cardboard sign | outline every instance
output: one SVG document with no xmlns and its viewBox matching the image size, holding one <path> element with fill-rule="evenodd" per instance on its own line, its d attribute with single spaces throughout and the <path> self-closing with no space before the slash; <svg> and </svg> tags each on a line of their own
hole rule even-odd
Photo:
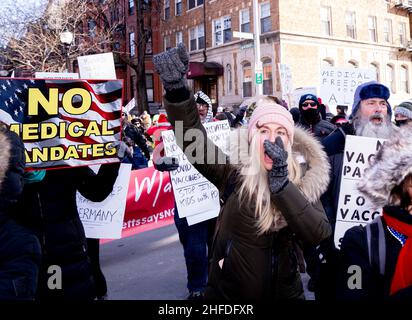
<svg viewBox="0 0 412 320">
<path fill-rule="evenodd" d="M 360 84 L 374 80 L 376 80 L 376 74 L 374 70 L 370 69 L 348 68 L 325 67 L 321 69 L 320 82 L 320 96 L 325 104 L 330 106 L 343 105 L 347 105 L 349 115 L 351 112 L 355 90 Z"/>
<path fill-rule="evenodd" d="M 187 159 L 184 153 L 177 145 L 173 131 L 170 130 L 162 132 L 163 141 L 166 155 L 178 158 L 179 162 L 179 168 L 170 173 L 174 193 L 179 216 L 181 218 L 186 217 L 189 225 L 190 225 L 216 217 L 219 213 L 220 209 L 218 189 L 199 173 Z M 204 125 L 209 137 L 216 145 L 220 145 L 222 150 L 228 150 L 228 146 L 224 145 L 228 143 L 228 137 L 230 133 L 230 127 L 226 119 L 225 121 L 212 122 Z"/>
<path fill-rule="evenodd" d="M 87 238 L 109 239 L 120 239 L 122 230 L 124 217 L 127 193 L 129 185 L 131 169 L 131 164 L 121 164 L 118 175 L 111 194 L 102 202 L 93 202 L 85 198 L 78 192 L 76 196 L 77 207 L 79 215 L 84 227 L 85 233 Z"/>
<path fill-rule="evenodd" d="M 10 125 L 10 130 L 20 135 L 25 145 L 26 169 L 44 169 L 96 164 L 100 163 L 117 162 L 116 150 L 111 145 L 120 139 L 121 124 L 120 116 L 123 80 L 63 80 L 13 79 L 0 79 L 0 121 Z"/>
<path fill-rule="evenodd" d="M 80 77 L 83 79 L 116 79 L 115 65 L 114 63 L 113 52 L 108 52 L 110 53 L 94 54 L 95 55 L 80 56 L 77 58 L 78 62 Z"/>
<path fill-rule="evenodd" d="M 335 246 L 339 249 L 343 237 L 346 231 L 352 227 L 358 225 L 364 225 L 372 221 L 375 217 L 381 213 L 381 208 L 373 208 L 373 205 L 357 189 L 356 184 L 362 179 L 363 173 L 369 162 L 375 155 L 385 140 L 379 139 L 347 135 L 346 138 L 341 182 L 335 230 Z"/>
</svg>

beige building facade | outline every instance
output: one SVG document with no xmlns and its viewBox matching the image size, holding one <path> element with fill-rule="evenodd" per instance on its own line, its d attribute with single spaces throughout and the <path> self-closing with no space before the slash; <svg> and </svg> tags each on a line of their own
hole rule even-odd
<svg viewBox="0 0 412 320">
<path fill-rule="evenodd" d="M 291 68 L 293 87 L 319 87 L 321 67 L 328 66 L 373 69 L 379 81 L 390 87 L 392 93 L 390 102 L 394 105 L 411 98 L 412 54 L 410 19 L 412 8 L 412 1 L 356 0 L 272 0 L 258 1 L 261 36 L 261 61 L 263 65 L 263 94 L 271 94 L 281 97 L 281 90 L 278 64 L 283 63 Z M 253 1 L 230 0 L 165 0 L 165 8 L 169 8 L 168 17 L 164 11 L 161 31 L 164 41 L 164 47 L 175 46 L 177 42 L 184 42 L 190 53 L 191 60 L 206 65 L 200 70 L 194 70 L 190 82 L 194 89 L 201 89 L 210 95 L 216 106 L 237 106 L 245 99 L 256 94 L 255 75 L 255 53 L 253 40 L 234 38 L 232 31 L 253 32 Z"/>
</svg>

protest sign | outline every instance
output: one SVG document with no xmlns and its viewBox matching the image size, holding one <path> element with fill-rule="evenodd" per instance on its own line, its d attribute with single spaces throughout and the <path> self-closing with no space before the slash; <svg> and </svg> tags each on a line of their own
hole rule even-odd
<svg viewBox="0 0 412 320">
<path fill-rule="evenodd" d="M 293 92 L 292 75 L 290 67 L 288 65 L 279 63 L 278 65 L 279 67 L 279 73 L 281 86 L 282 98 L 283 100 L 287 101 L 288 105 L 291 106 L 291 96 Z"/>
<path fill-rule="evenodd" d="M 385 140 L 372 138 L 347 135 L 344 153 L 343 165 L 341 182 L 335 230 L 335 246 L 339 248 L 345 232 L 352 227 L 358 225 L 363 225 L 372 221 L 376 216 L 380 214 L 380 208 L 374 208 L 370 201 L 361 194 L 356 187 L 357 182 L 361 180 L 363 175 L 364 169 L 368 166 L 369 162 L 375 155 Z"/>
<path fill-rule="evenodd" d="M 48 72 L 35 72 L 35 78 L 40 79 L 79 79 L 79 74 L 77 73 L 66 73 Z"/>
<path fill-rule="evenodd" d="M 154 169 L 154 167 L 147 168 L 131 171 L 126 203 L 126 210 L 123 225 L 122 238 L 130 236 L 141 232 L 168 225 L 174 222 L 174 199 L 169 174 L 168 172 L 161 172 Z"/>
<path fill-rule="evenodd" d="M 216 217 L 220 209 L 218 189 L 199 173 L 187 159 L 184 153 L 177 145 L 173 131 L 162 131 L 163 141 L 166 155 L 178 158 L 179 162 L 179 168 L 170 173 L 174 193 L 179 216 L 181 218 L 186 217 L 189 225 Z M 228 146 L 226 146 L 230 132 L 230 127 L 227 120 L 205 124 L 204 125 L 210 139 L 223 150 L 228 150 Z"/>
<path fill-rule="evenodd" d="M 80 76 L 83 79 L 116 79 L 116 75 L 113 55 L 112 51 L 108 53 L 96 54 L 92 55 L 82 56 L 77 57 Z"/>
<path fill-rule="evenodd" d="M 0 121 L 10 125 L 10 130 L 16 132 L 22 139 L 25 145 L 26 168 L 31 169 L 41 168 L 45 169 L 71 166 L 88 165 L 118 161 L 115 148 L 111 148 L 113 142 L 119 140 L 121 127 L 120 116 L 123 80 L 108 81 L 96 80 L 61 80 L 13 79 L 0 79 Z"/>
<path fill-rule="evenodd" d="M 324 103 L 330 106 L 342 105 L 346 105 L 349 107 L 348 112 L 350 115 L 353 102 L 354 94 L 355 90 L 360 84 L 374 80 L 376 80 L 376 72 L 371 69 L 347 68 L 325 67 L 321 69 L 320 82 L 320 96 L 323 100 Z"/>
<path fill-rule="evenodd" d="M 133 98 L 126 104 L 128 105 L 124 106 L 123 111 L 127 113 L 131 113 L 130 112 L 135 106 L 135 98 Z"/>
<path fill-rule="evenodd" d="M 85 198 L 77 191 L 76 197 L 77 207 L 79 215 L 84 227 L 85 233 L 87 238 L 109 239 L 119 239 L 121 235 L 125 210 L 126 199 L 130 178 L 131 164 L 121 164 L 118 175 L 113 187 L 113 190 L 109 196 L 102 202 L 93 202 Z"/>
<path fill-rule="evenodd" d="M 315 87 L 303 87 L 301 88 L 297 88 L 293 90 L 293 98 L 292 107 L 296 107 L 297 109 L 299 106 L 299 101 L 302 95 L 306 94 L 310 94 L 317 95 L 317 88 Z M 289 106 L 290 107 L 291 109 L 291 106 Z"/>
</svg>

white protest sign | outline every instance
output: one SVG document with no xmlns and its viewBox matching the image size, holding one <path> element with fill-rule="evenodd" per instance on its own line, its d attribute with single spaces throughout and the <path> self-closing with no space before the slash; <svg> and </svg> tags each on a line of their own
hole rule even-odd
<svg viewBox="0 0 412 320">
<path fill-rule="evenodd" d="M 135 107 L 135 98 L 132 98 L 126 106 L 124 106 L 123 110 L 125 111 L 123 112 L 129 113 L 131 112 L 129 111 Z"/>
<path fill-rule="evenodd" d="M 356 89 L 360 84 L 374 80 L 376 80 L 376 72 L 372 69 L 347 68 L 325 67 L 321 69 L 320 82 L 320 96 L 325 104 L 332 106 L 333 105 L 347 105 L 349 114 L 351 113 L 352 104 L 353 104 L 354 93 Z"/>
<path fill-rule="evenodd" d="M 291 70 L 289 66 L 285 64 L 280 64 L 279 62 L 279 69 L 282 95 L 282 99 L 288 102 L 288 105 L 292 104 L 291 103 L 290 98 L 291 100 L 291 95 L 293 91 L 292 76 Z"/>
<path fill-rule="evenodd" d="M 341 181 L 339 199 L 336 219 L 335 234 L 335 246 L 339 249 L 343 237 L 346 231 L 352 227 L 358 225 L 364 225 L 372 221 L 376 216 L 380 214 L 379 208 L 375 210 L 369 200 L 362 195 L 358 190 L 356 185 L 362 178 L 365 168 L 369 166 L 369 161 L 373 158 L 385 140 L 381 139 L 363 137 L 347 135 L 345 146 Z"/>
<path fill-rule="evenodd" d="M 187 159 L 183 152 L 177 145 L 173 131 L 162 131 L 163 141 L 166 155 L 178 158 L 179 162 L 179 168 L 170 172 L 170 177 L 172 182 L 175 199 L 178 212 L 180 218 L 186 217 L 189 225 L 216 217 L 219 213 L 220 209 L 218 189 L 197 171 Z M 209 123 L 204 125 L 210 139 L 225 152 L 224 150 L 228 150 L 228 146 L 226 146 L 230 132 L 230 127 L 227 120 Z"/>
<path fill-rule="evenodd" d="M 66 73 L 48 72 L 35 72 L 35 78 L 46 79 L 79 79 L 79 74 L 77 73 Z"/>
<path fill-rule="evenodd" d="M 112 51 L 108 53 L 106 53 L 84 56 L 80 56 L 77 58 L 78 62 L 80 77 L 83 79 L 116 79 L 116 75 L 113 55 Z"/>
<path fill-rule="evenodd" d="M 125 210 L 127 193 L 129 184 L 131 169 L 131 164 L 121 164 L 119 170 L 118 176 L 113 187 L 112 193 L 102 202 L 92 202 L 85 198 L 78 192 L 76 196 L 77 207 L 79 215 L 84 227 L 86 236 L 87 238 L 110 239 L 117 239 L 121 238 L 121 233 L 123 225 L 123 221 Z"/>
<path fill-rule="evenodd" d="M 317 95 L 317 88 L 315 87 L 303 87 L 301 88 L 297 88 L 293 90 L 293 96 L 292 107 L 299 107 L 299 101 L 302 95 L 306 94 L 310 94 Z M 289 108 L 291 108 L 290 105 Z"/>
</svg>

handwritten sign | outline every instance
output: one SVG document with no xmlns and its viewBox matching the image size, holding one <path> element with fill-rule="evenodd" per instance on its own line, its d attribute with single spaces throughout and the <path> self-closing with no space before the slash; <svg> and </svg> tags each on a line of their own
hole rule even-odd
<svg viewBox="0 0 412 320">
<path fill-rule="evenodd" d="M 79 216 L 84 226 L 86 237 L 91 238 L 107 238 L 116 239 L 120 238 L 123 225 L 123 221 L 125 210 L 126 198 L 128 185 L 131 169 L 131 164 L 121 164 L 117 178 L 113 187 L 112 193 L 102 202 L 93 202 L 85 198 L 77 191 L 76 199 Z"/>
<path fill-rule="evenodd" d="M 375 155 L 385 140 L 379 139 L 355 136 L 347 135 L 346 140 L 344 155 L 342 175 L 335 229 L 335 245 L 339 249 L 343 237 L 346 231 L 352 227 L 358 225 L 364 225 L 372 221 L 380 213 L 379 209 L 374 208 L 370 201 L 361 194 L 356 187 L 357 182 L 362 179 L 363 173 L 369 162 Z"/>
<path fill-rule="evenodd" d="M 213 218 L 218 215 L 220 209 L 218 189 L 212 184 L 196 170 L 176 143 L 175 137 L 173 131 L 169 130 L 162 132 L 163 141 L 166 155 L 178 158 L 179 162 L 179 168 L 171 172 L 170 174 L 179 215 L 179 217 L 186 217 L 189 225 Z M 225 121 L 213 122 L 204 126 L 208 133 L 208 137 L 218 145 L 221 145 L 223 150 L 228 150 L 228 146 L 224 146 L 228 141 L 228 137 L 230 133 L 230 127 L 226 119 Z M 193 217 L 200 214 L 201 216 Z"/>
<path fill-rule="evenodd" d="M 292 75 L 291 69 L 288 65 L 279 63 L 278 65 L 279 67 L 279 72 L 281 87 L 282 95 L 282 99 L 286 101 L 288 101 L 289 106 L 290 104 L 290 98 L 293 92 Z"/>
<path fill-rule="evenodd" d="M 108 53 L 96 54 L 92 55 L 82 56 L 77 57 L 78 62 L 80 77 L 83 79 L 116 79 L 116 75 L 113 55 L 112 51 Z"/>
<path fill-rule="evenodd" d="M 321 69 L 320 82 L 320 96 L 326 105 L 348 105 L 350 109 L 351 109 L 353 102 L 355 90 L 360 84 L 374 80 L 376 80 L 376 72 L 371 69 L 347 68 L 325 67 Z M 348 110 L 349 114 L 351 110 Z"/>
</svg>

